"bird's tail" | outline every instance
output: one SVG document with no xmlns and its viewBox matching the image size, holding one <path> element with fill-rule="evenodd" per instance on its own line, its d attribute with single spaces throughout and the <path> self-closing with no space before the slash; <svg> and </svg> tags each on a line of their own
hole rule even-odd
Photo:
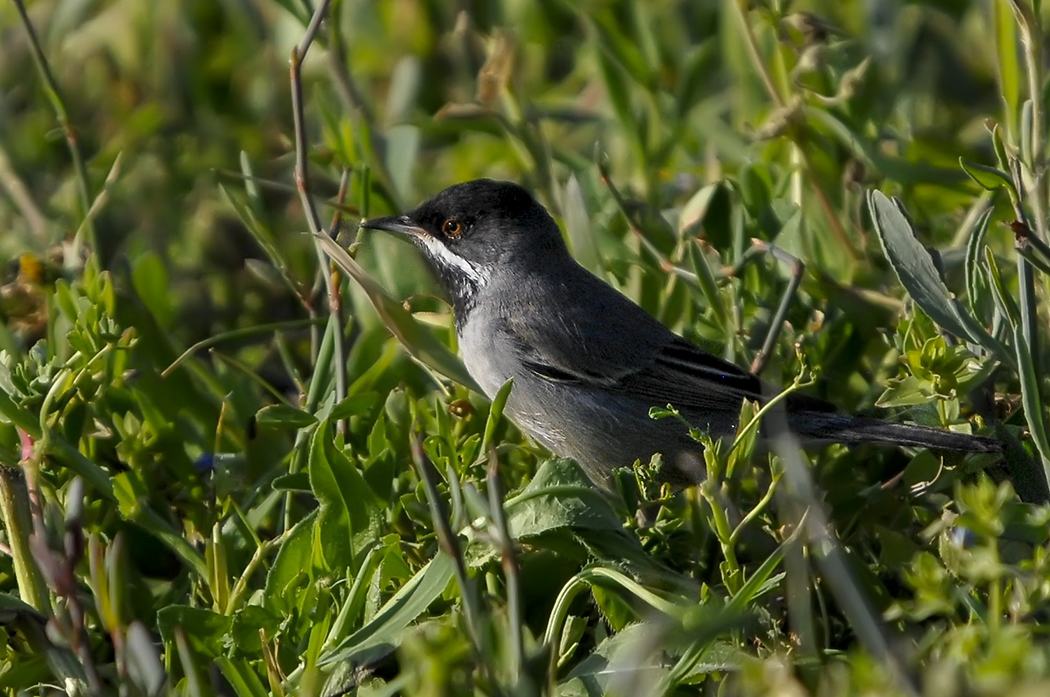
<svg viewBox="0 0 1050 697">
<path fill-rule="evenodd" d="M 790 429 L 805 440 L 832 441 L 854 444 L 863 442 L 882 443 L 965 452 L 1000 452 L 1004 446 L 999 441 L 989 438 L 916 425 L 895 423 L 879 419 L 813 411 L 804 411 L 789 414 Z"/>
</svg>

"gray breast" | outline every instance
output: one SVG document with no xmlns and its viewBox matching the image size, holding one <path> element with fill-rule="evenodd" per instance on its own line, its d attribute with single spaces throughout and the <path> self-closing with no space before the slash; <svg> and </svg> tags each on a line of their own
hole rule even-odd
<svg viewBox="0 0 1050 697">
<path fill-rule="evenodd" d="M 555 455 L 576 459 L 596 484 L 604 488 L 611 486 L 610 474 L 616 467 L 630 467 L 636 459 L 646 463 L 655 452 L 663 453 L 667 467 L 664 476 L 673 481 L 692 482 L 702 480 L 700 446 L 689 438 L 685 427 L 671 419 L 655 421 L 648 417 L 649 405 L 625 395 L 616 395 L 597 388 L 548 380 L 522 368 L 521 356 L 515 355 L 512 343 L 499 335 L 498 326 L 472 321 L 462 328 L 459 339 L 464 362 L 471 375 L 490 399 L 510 377 L 516 381 L 504 412 L 514 423 Z"/>
</svg>

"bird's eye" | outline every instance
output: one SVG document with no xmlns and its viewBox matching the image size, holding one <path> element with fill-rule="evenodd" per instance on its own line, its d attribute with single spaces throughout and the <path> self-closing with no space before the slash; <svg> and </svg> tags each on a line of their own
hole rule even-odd
<svg viewBox="0 0 1050 697">
<path fill-rule="evenodd" d="M 442 224 L 442 231 L 446 236 L 455 238 L 461 236 L 464 231 L 464 227 L 460 220 L 453 218 L 449 218 Z"/>
</svg>

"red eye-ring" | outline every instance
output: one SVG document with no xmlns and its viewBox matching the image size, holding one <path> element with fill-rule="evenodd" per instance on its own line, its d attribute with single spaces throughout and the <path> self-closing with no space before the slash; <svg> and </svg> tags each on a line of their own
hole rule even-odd
<svg viewBox="0 0 1050 697">
<path fill-rule="evenodd" d="M 457 218 L 449 218 L 442 224 L 442 231 L 446 236 L 455 238 L 460 236 L 464 231 L 464 226 Z"/>
</svg>

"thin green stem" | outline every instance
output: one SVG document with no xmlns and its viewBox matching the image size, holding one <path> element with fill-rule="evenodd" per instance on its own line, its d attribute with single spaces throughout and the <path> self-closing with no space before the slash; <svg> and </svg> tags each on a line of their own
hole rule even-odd
<svg viewBox="0 0 1050 697">
<path fill-rule="evenodd" d="M 520 569 L 510 533 L 503 502 L 504 494 L 499 473 L 499 463 L 494 450 L 490 450 L 488 476 L 489 502 L 490 514 L 495 530 L 495 536 L 507 586 L 508 612 L 511 633 L 512 651 L 511 677 L 514 683 L 520 683 L 527 660 L 524 644 L 524 626 Z"/>
<path fill-rule="evenodd" d="M 161 376 L 166 378 L 187 360 L 198 352 L 226 341 L 241 339 L 262 334 L 270 334 L 276 331 L 296 329 L 324 324 L 327 320 L 319 318 L 311 318 L 299 320 L 275 322 L 237 329 L 215 335 L 194 344 L 184 351 L 178 358 L 162 371 Z"/>
<path fill-rule="evenodd" d="M 792 160 L 797 159 L 801 164 L 804 171 L 810 174 L 808 178 L 814 195 L 832 233 L 852 263 L 857 260 L 858 255 L 824 188 L 813 174 L 814 170 L 807 152 L 801 129 L 793 127 L 786 129 L 792 144 Z M 790 101 L 798 98 L 794 96 L 786 99 L 777 86 L 763 59 L 754 31 L 748 21 L 748 0 L 737 0 L 733 5 L 736 10 L 745 44 L 753 66 L 760 78 L 772 102 L 777 109 L 786 109 Z"/>
<path fill-rule="evenodd" d="M 729 573 L 723 573 L 723 581 L 731 594 L 739 591 L 741 580 L 741 569 L 735 554 L 735 549 L 732 543 L 733 539 L 733 530 L 729 520 L 726 508 L 723 504 L 718 489 L 720 482 L 714 477 L 700 484 L 700 493 L 707 503 L 711 510 L 711 520 L 713 529 L 721 547 Z"/>
<path fill-rule="evenodd" d="M 1022 254 L 1018 254 L 1016 262 L 1017 268 L 1020 299 L 1020 320 L 1023 334 L 1034 357 L 1039 355 L 1037 324 L 1037 303 L 1034 276 L 1031 263 Z M 1018 160 L 1012 159 L 1010 163 L 1011 175 L 1017 193 L 1010 196 L 1017 222 L 1024 229 L 1031 230 L 1031 225 L 1022 203 L 1027 199 L 1021 164 Z M 1015 244 L 1018 249 L 1028 248 L 1030 242 L 1028 238 L 1018 237 Z M 1038 192 L 1032 199 L 1038 198 Z"/>
<path fill-rule="evenodd" d="M 52 610 L 46 581 L 38 568 L 30 547 L 30 537 L 33 531 L 33 518 L 25 478 L 19 470 L 10 467 L 0 466 L 0 510 L 12 559 L 19 595 L 22 600 L 44 615 L 51 616 Z"/>
<path fill-rule="evenodd" d="M 368 549 L 353 581 L 348 595 L 335 620 L 329 629 L 328 635 L 320 651 L 322 655 L 331 650 L 349 635 L 349 627 L 364 606 L 369 587 L 376 570 L 383 559 L 382 547 L 373 546 Z"/>
<path fill-rule="evenodd" d="M 777 108 L 785 107 L 785 102 L 765 64 L 754 33 L 748 21 L 749 0 L 737 0 L 733 5 L 736 10 L 747 49 L 753 65 L 769 97 Z"/>
<path fill-rule="evenodd" d="M 729 544 L 732 548 L 737 543 L 743 530 L 761 514 L 772 500 L 776 492 L 778 484 L 783 472 L 778 472 L 773 475 L 772 481 L 766 492 L 756 505 L 747 513 L 731 534 L 729 540 Z"/>
<path fill-rule="evenodd" d="M 344 339 L 345 326 L 341 324 L 335 337 L 334 359 L 336 403 L 342 403 L 347 396 L 348 382 L 347 367 L 348 357 Z M 332 316 L 342 319 L 343 315 L 342 304 L 342 275 L 334 261 L 329 260 L 328 268 L 329 280 L 329 304 Z M 344 203 L 350 183 L 350 169 L 344 169 L 341 175 L 338 196 L 338 202 Z M 343 213 L 336 208 L 329 229 L 329 236 L 335 239 L 338 234 Z M 336 425 L 337 431 L 344 439 L 349 435 L 349 417 L 339 420 Z"/>
<path fill-rule="evenodd" d="M 248 584 L 251 578 L 270 553 L 280 548 L 289 530 L 285 530 L 282 534 L 258 546 L 230 593 L 226 606 L 225 614 L 230 615 L 240 607 L 243 596 L 248 592 Z"/>
<path fill-rule="evenodd" d="M 80 214 L 84 221 L 83 232 L 91 251 L 97 251 L 96 231 L 93 223 L 88 217 L 88 213 L 91 208 L 93 197 L 86 165 L 80 150 L 77 133 L 71 122 L 62 91 L 51 69 L 25 7 L 23 0 L 13 0 L 28 38 L 35 65 L 44 83 L 45 91 L 67 142 L 76 175 L 81 209 Z"/>
<path fill-rule="evenodd" d="M 1043 151 L 1044 131 L 1043 68 L 1041 23 L 1039 15 L 1029 6 L 1022 10 L 1016 9 L 1023 40 L 1029 96 L 1031 103 L 1030 162 L 1026 163 L 1031 171 L 1032 179 L 1030 197 L 1035 223 L 1035 231 L 1041 240 L 1048 241 L 1047 218 L 1046 157 Z"/>
<path fill-rule="evenodd" d="M 805 270 L 805 265 L 800 259 L 773 245 L 757 239 L 753 241 L 756 247 L 770 252 L 777 261 L 791 265 L 791 278 L 782 296 L 778 308 L 771 321 L 764 343 L 755 357 L 750 368 L 751 372 L 757 375 L 761 373 L 765 367 L 779 337 L 789 311 L 802 281 Z"/>
<path fill-rule="evenodd" d="M 319 214 L 310 194 L 310 179 L 305 128 L 305 120 L 301 74 L 301 65 L 315 37 L 328 6 L 330 0 L 324 0 L 318 7 L 310 24 L 299 45 L 293 49 L 290 58 L 290 78 L 295 139 L 295 164 L 294 177 L 311 235 L 323 234 L 324 230 Z M 329 300 L 330 321 L 336 325 L 336 335 L 334 339 L 336 343 L 335 357 L 342 356 L 342 324 L 339 310 L 341 303 L 335 297 L 337 290 L 330 272 L 328 260 L 321 246 L 315 241 L 315 250 L 318 260 L 318 273 L 322 276 Z M 340 371 L 339 366 L 335 366 L 336 374 Z"/>
<path fill-rule="evenodd" d="M 485 655 L 485 648 L 481 609 L 476 584 L 470 576 L 459 538 L 452 529 L 449 521 L 450 517 L 444 500 L 438 491 L 436 469 L 424 451 L 420 439 L 414 436 L 410 445 L 412 460 L 420 480 L 423 484 L 427 502 L 439 546 L 443 552 L 453 559 L 466 624 L 474 650 L 479 658 Z M 483 660 L 482 665 L 488 668 L 490 663 Z"/>
<path fill-rule="evenodd" d="M 310 386 L 308 411 L 320 403 L 321 390 L 327 388 L 328 381 L 318 377 L 333 370 L 336 375 L 346 366 L 338 366 L 342 356 L 343 326 L 339 301 L 332 302 L 337 290 L 332 275 L 329 271 L 328 259 L 316 238 L 320 234 L 325 234 L 317 209 L 310 194 L 309 175 L 301 74 L 301 65 L 320 28 L 331 0 L 322 0 L 316 8 L 309 24 L 298 46 L 293 49 L 290 56 L 290 81 L 295 141 L 295 159 L 294 178 L 311 235 L 314 237 L 315 250 L 318 260 L 318 272 L 322 276 L 329 299 L 329 320 L 315 360 L 315 374 Z M 304 431 L 300 431 L 296 444 L 296 454 L 290 468 L 292 472 L 298 471 L 305 457 L 305 442 Z M 290 528 L 292 498 L 290 493 L 285 500 L 285 529 Z"/>
<path fill-rule="evenodd" d="M 564 585 L 555 600 L 553 606 L 544 635 L 544 646 L 549 653 L 548 676 L 548 694 L 554 694 L 554 688 L 556 681 L 560 639 L 571 604 L 578 594 L 589 587 L 583 575 L 586 572 L 581 572 Z"/>
</svg>

